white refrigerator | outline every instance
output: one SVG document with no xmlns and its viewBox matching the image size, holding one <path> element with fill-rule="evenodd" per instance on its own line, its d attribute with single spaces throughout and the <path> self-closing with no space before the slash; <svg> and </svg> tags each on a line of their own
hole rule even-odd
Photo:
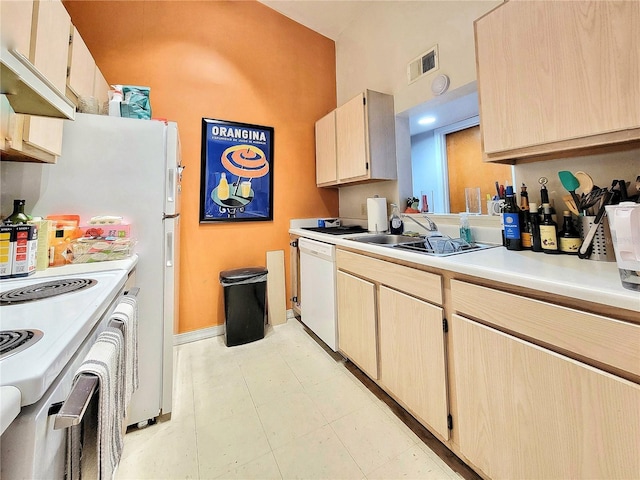
<svg viewBox="0 0 640 480">
<path fill-rule="evenodd" d="M 128 424 L 137 424 L 171 412 L 173 373 L 173 336 L 178 320 L 180 195 L 182 171 L 177 123 L 81 114 L 77 114 L 74 121 L 65 121 L 61 156 L 56 164 L 49 165 L 13 162 L 2 162 L 3 203 L 5 197 L 24 198 L 29 212 L 36 214 L 79 214 L 83 222 L 96 215 L 121 215 L 131 226 L 131 236 L 136 239 L 135 252 L 140 257 L 135 271 L 135 284 L 141 288 L 138 296 L 139 316 L 138 344 L 140 385 L 131 402 Z"/>
</svg>

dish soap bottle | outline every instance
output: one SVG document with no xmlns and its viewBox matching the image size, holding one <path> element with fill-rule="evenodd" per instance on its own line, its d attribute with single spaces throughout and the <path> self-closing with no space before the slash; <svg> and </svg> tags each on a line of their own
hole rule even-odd
<svg viewBox="0 0 640 480">
<path fill-rule="evenodd" d="M 400 216 L 399 210 L 397 205 L 391 204 L 392 208 L 392 212 L 390 218 L 390 234 L 402 234 L 404 230 L 403 226 L 403 222 Z"/>
<path fill-rule="evenodd" d="M 474 244 L 472 233 L 469 223 L 468 215 L 465 213 L 460 213 L 460 226 L 459 230 L 460 234 L 460 238 L 470 245 Z"/>
</svg>

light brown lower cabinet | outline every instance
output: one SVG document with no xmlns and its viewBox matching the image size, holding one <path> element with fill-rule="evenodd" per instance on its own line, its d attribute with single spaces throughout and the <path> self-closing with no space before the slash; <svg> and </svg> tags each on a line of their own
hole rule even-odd
<svg viewBox="0 0 640 480">
<path fill-rule="evenodd" d="M 449 332 L 452 336 L 454 375 L 457 406 L 457 436 L 460 452 L 489 479 L 573 479 L 582 478 L 617 479 L 640 479 L 640 386 L 624 379 L 455 314 L 452 318 Z"/>
<path fill-rule="evenodd" d="M 338 270 L 337 275 L 338 336 L 339 350 L 370 377 L 375 380 L 379 379 L 378 372 L 377 337 L 375 302 L 375 284 Z"/>
<path fill-rule="evenodd" d="M 413 297 L 380 285 L 379 296 L 379 338 L 380 360 L 380 383 L 388 391 L 416 417 L 444 438 L 449 439 L 447 420 L 448 411 L 447 399 L 444 333 L 443 328 L 443 309 Z"/>
</svg>

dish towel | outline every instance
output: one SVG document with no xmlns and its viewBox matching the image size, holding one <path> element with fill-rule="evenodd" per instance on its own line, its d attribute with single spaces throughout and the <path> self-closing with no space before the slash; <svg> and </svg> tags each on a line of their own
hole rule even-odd
<svg viewBox="0 0 640 480">
<path fill-rule="evenodd" d="M 122 426 L 124 395 L 122 389 L 122 376 L 124 368 L 123 341 L 122 333 L 117 328 L 108 328 L 101 333 L 76 372 L 74 381 L 81 375 L 93 375 L 98 377 L 97 410 L 92 416 L 89 408 L 85 413 L 82 424 L 70 428 L 68 433 L 67 478 L 76 479 L 93 477 L 102 480 L 111 480 L 119 463 L 122 452 L 123 442 Z M 97 427 L 95 436 L 87 435 L 95 426 L 97 418 Z M 94 450 L 97 462 L 87 462 L 93 455 Z M 97 476 L 91 472 L 97 470 Z"/>
<path fill-rule="evenodd" d="M 119 321 L 123 323 L 122 329 L 124 340 L 124 371 L 122 376 L 124 392 L 124 415 L 126 416 L 128 407 L 133 394 L 137 389 L 139 385 L 138 366 L 138 327 L 137 302 L 136 297 L 130 296 L 125 296 L 117 306 L 111 318 Z"/>
</svg>

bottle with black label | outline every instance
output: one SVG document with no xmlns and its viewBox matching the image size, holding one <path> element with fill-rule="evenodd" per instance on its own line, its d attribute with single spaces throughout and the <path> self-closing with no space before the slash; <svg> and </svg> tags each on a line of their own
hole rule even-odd
<svg viewBox="0 0 640 480">
<path fill-rule="evenodd" d="M 558 248 L 557 225 L 552 216 L 550 204 L 546 203 L 543 206 L 543 219 L 539 227 L 540 231 L 541 245 L 544 253 L 555 254 L 560 253 Z"/>
<path fill-rule="evenodd" d="M 404 230 L 403 222 L 400 216 L 399 210 L 397 205 L 391 204 L 392 208 L 392 212 L 390 218 L 390 230 L 389 228 L 391 234 L 402 234 Z"/>
<path fill-rule="evenodd" d="M 556 212 L 552 201 L 550 201 L 547 188 L 546 189 L 546 184 L 542 184 L 540 192 L 541 198 L 541 202 L 539 206 L 539 214 L 542 219 L 544 213 L 543 208 L 544 204 L 549 204 L 550 209 L 553 221 L 555 221 L 556 217 Z"/>
<path fill-rule="evenodd" d="M 562 253 L 577 255 L 582 242 L 580 235 L 572 220 L 571 215 L 569 211 L 563 211 L 563 224 L 562 231 L 558 233 L 559 249 Z"/>
<path fill-rule="evenodd" d="M 532 201 L 529 205 L 529 230 L 531 237 L 531 249 L 535 252 L 543 252 L 542 247 L 540 233 L 540 218 L 538 214 L 538 205 Z"/>
<path fill-rule="evenodd" d="M 515 197 L 512 186 L 506 186 L 506 199 L 503 211 L 504 235 L 505 241 L 505 245 L 508 250 L 522 250 L 521 232 L 522 230 L 522 213 L 516 203 Z"/>
<path fill-rule="evenodd" d="M 28 223 L 29 218 L 24 212 L 25 204 L 25 200 L 16 199 L 12 202 L 14 202 L 14 208 L 12 214 L 3 220 L 5 224 L 14 224 L 12 225 Z"/>
</svg>

